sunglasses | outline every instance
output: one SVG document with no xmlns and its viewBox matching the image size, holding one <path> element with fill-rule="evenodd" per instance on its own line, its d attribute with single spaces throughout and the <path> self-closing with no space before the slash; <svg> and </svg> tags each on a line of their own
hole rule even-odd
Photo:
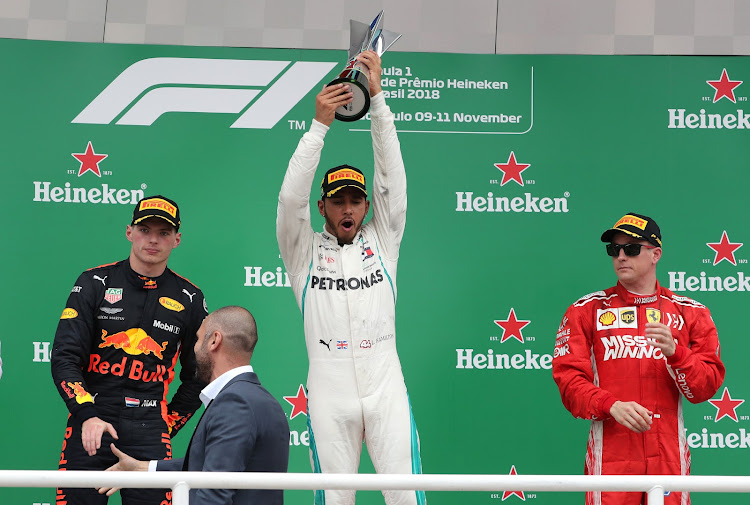
<svg viewBox="0 0 750 505">
<path fill-rule="evenodd" d="M 650 246 L 641 244 L 633 243 L 618 244 L 610 243 L 606 245 L 606 251 L 609 256 L 614 257 L 618 257 L 621 249 L 623 250 L 626 256 L 637 256 L 641 253 L 641 248 L 644 247 L 648 249 L 654 249 L 658 247 L 654 246 Z"/>
</svg>

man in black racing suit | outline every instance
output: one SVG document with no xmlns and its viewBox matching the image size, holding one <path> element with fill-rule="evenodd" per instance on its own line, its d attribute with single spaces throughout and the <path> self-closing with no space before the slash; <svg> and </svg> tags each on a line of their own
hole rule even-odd
<svg viewBox="0 0 750 505">
<path fill-rule="evenodd" d="M 71 291 L 56 332 L 51 359 L 51 371 L 56 386 L 70 412 L 59 464 L 60 470 L 104 470 L 118 461 L 109 448 L 114 439 L 119 448 L 140 459 L 171 459 L 171 439 L 201 405 L 199 394 L 205 384 L 196 379 L 194 345 L 196 333 L 207 313 L 204 295 L 194 284 L 167 268 L 167 258 L 181 240 L 179 210 L 175 202 L 162 196 L 143 198 L 136 206 L 131 224 L 127 227 L 126 236 L 132 244 L 129 259 L 89 269 L 80 275 Z M 172 492 L 162 489 L 123 489 L 121 493 L 123 505 L 169 505 Z M 57 489 L 57 505 L 104 504 L 108 497 L 99 494 L 92 488 Z M 168 388 L 175 375 L 174 368 L 179 357 L 181 365 L 180 384 L 171 401 L 167 403 Z"/>
</svg>

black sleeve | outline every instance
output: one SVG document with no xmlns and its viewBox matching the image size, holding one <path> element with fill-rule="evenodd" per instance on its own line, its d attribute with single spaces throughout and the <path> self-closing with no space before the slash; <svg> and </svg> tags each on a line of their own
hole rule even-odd
<svg viewBox="0 0 750 505">
<path fill-rule="evenodd" d="M 199 396 L 200 392 L 207 384 L 196 378 L 196 360 L 194 350 L 194 345 L 197 338 L 196 332 L 208 314 L 204 297 L 202 291 L 198 290 L 194 301 L 190 305 L 191 309 L 190 322 L 182 336 L 180 355 L 181 370 L 180 375 L 180 384 L 168 406 L 168 425 L 172 438 L 182 428 L 201 405 Z"/>
<path fill-rule="evenodd" d="M 57 327 L 51 355 L 51 371 L 53 380 L 70 413 L 81 422 L 97 416 L 92 396 L 87 392 L 87 386 L 83 376 L 83 370 L 88 364 L 93 343 L 97 337 L 94 333 L 94 314 L 96 310 L 99 291 L 91 282 L 90 273 L 84 272 L 78 278 L 70 294 Z"/>
</svg>

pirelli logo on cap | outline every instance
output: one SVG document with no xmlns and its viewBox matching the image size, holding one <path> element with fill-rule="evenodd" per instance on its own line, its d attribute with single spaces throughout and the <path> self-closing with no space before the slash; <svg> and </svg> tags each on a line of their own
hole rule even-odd
<svg viewBox="0 0 750 505">
<path fill-rule="evenodd" d="M 647 224 L 647 221 L 641 218 L 636 217 L 631 215 L 626 215 L 617 222 L 617 223 L 612 227 L 616 229 L 622 225 L 630 225 L 638 228 L 644 231 Z"/>
<path fill-rule="evenodd" d="M 363 175 L 353 170 L 349 169 L 342 169 L 328 174 L 328 179 L 327 183 L 330 184 L 334 182 L 342 179 L 346 179 L 353 180 L 361 184 L 365 184 Z"/>
<path fill-rule="evenodd" d="M 139 211 L 154 209 L 158 209 L 162 210 L 170 215 L 176 219 L 176 214 L 177 210 L 175 206 L 166 201 L 162 199 L 156 198 L 144 200 L 140 203 Z"/>
</svg>

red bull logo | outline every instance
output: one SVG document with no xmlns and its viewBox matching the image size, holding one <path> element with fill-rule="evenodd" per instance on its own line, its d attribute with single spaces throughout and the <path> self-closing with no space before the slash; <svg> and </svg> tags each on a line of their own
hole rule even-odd
<svg viewBox="0 0 750 505">
<path fill-rule="evenodd" d="M 102 330 L 102 337 L 103 342 L 99 344 L 99 348 L 114 347 L 132 355 L 148 354 L 152 354 L 160 359 L 164 359 L 163 354 L 169 342 L 165 341 L 160 345 L 141 328 L 132 328 L 123 332 L 119 332 L 108 336 L 106 330 Z"/>
<path fill-rule="evenodd" d="M 110 374 L 122 377 L 126 377 L 131 380 L 147 382 L 163 382 L 169 378 L 168 370 L 165 365 L 157 364 L 154 371 L 146 369 L 142 361 L 135 359 L 124 357 L 118 362 L 110 362 L 103 360 L 101 356 L 97 354 L 91 354 L 88 368 L 88 372 L 92 372 L 104 375 Z"/>
<path fill-rule="evenodd" d="M 76 402 L 80 404 L 87 403 L 87 402 L 94 403 L 93 397 L 82 387 L 81 382 L 76 382 L 72 383 L 68 382 L 68 386 L 72 389 L 74 394 L 76 398 Z"/>
<path fill-rule="evenodd" d="M 160 359 L 164 359 L 162 353 L 166 348 L 167 344 L 166 340 L 160 347 L 151 337 L 146 336 L 137 345 L 136 349 L 147 355 L 152 353 Z"/>
</svg>

